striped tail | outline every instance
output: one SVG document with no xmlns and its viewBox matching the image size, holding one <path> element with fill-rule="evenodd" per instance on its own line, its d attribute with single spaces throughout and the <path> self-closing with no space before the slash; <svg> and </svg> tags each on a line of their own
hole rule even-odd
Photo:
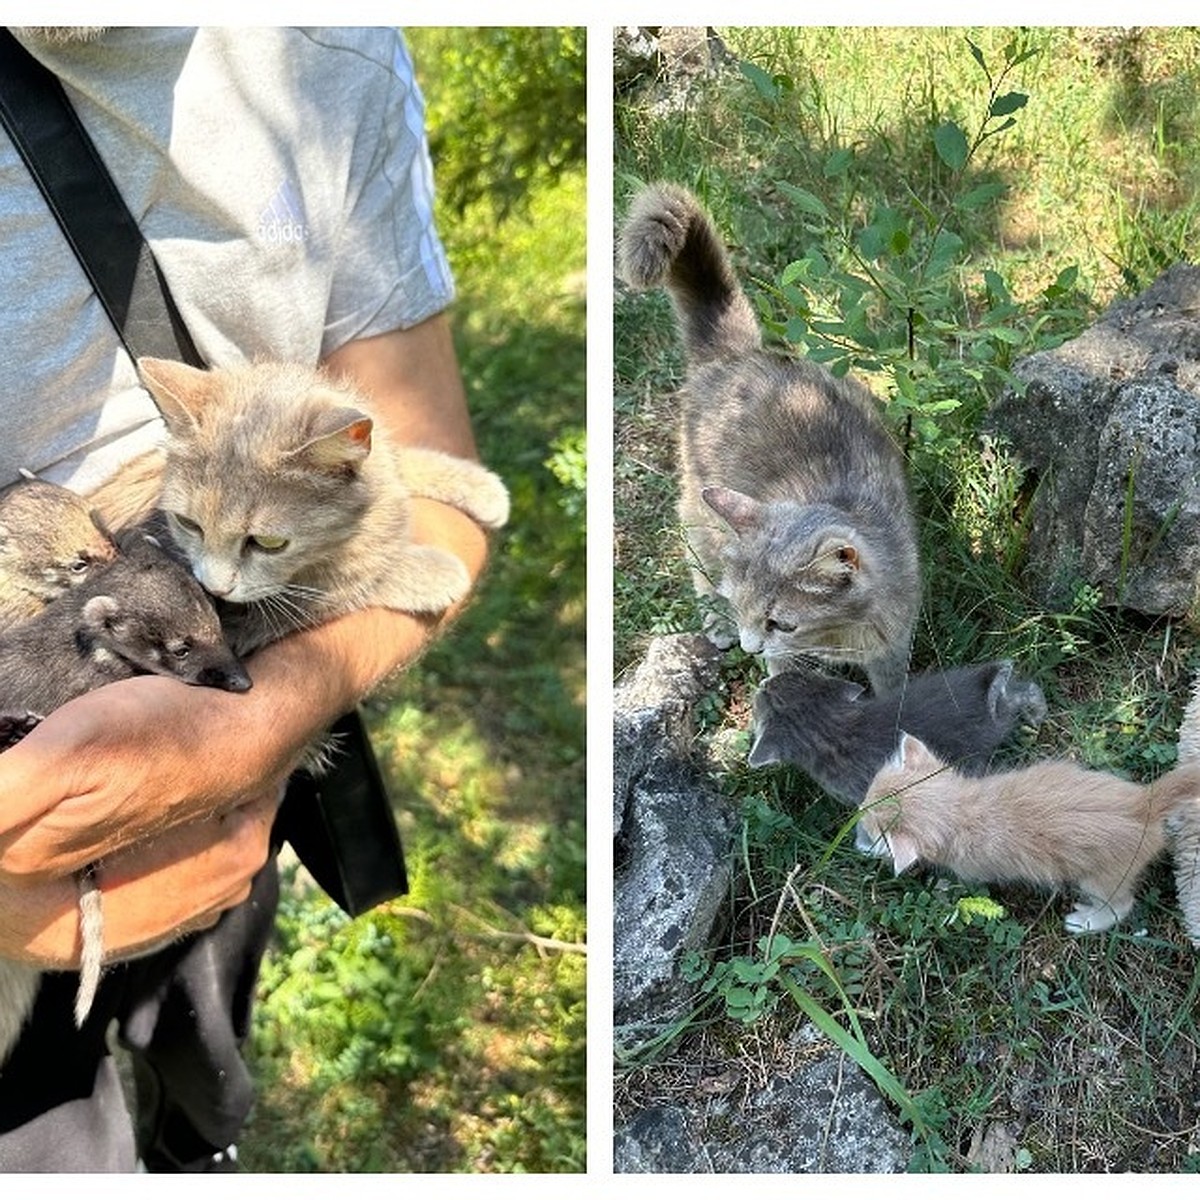
<svg viewBox="0 0 1200 1200">
<path fill-rule="evenodd" d="M 618 267 L 621 277 L 634 289 L 665 287 L 672 296 L 690 362 L 703 362 L 726 358 L 753 351 L 761 346 L 761 333 L 755 314 L 733 271 L 729 255 L 710 217 L 691 193 L 676 185 L 660 183 L 648 186 L 635 196 L 618 240 Z"/>
</svg>

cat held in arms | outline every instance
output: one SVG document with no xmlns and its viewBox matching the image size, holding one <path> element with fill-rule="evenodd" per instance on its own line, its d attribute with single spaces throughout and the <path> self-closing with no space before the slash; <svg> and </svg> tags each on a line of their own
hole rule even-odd
<svg viewBox="0 0 1200 1200">
<path fill-rule="evenodd" d="M 693 584 L 701 601 L 727 600 L 734 621 L 718 609 L 706 615 L 706 633 L 722 649 L 738 641 L 746 652 L 763 655 L 772 674 L 805 658 L 855 664 L 864 669 L 876 694 L 895 690 L 904 678 L 921 594 L 918 557 L 903 456 L 881 418 L 877 401 L 865 386 L 851 379 L 838 379 L 818 364 L 765 351 L 760 328 L 710 216 L 691 193 L 673 184 L 655 184 L 635 195 L 618 242 L 618 267 L 623 280 L 636 289 L 666 287 L 680 323 L 687 359 L 679 443 L 679 516 L 693 560 Z"/>
</svg>

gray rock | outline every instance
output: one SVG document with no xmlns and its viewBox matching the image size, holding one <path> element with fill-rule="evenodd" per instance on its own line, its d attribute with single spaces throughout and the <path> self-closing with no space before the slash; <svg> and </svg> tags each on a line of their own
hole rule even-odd
<svg viewBox="0 0 1200 1200">
<path fill-rule="evenodd" d="M 1195 608 L 1200 557 L 1200 268 L 1178 264 L 1140 296 L 1113 304 L 1098 322 L 1073 341 L 1020 361 L 1013 370 L 1027 384 L 1024 396 L 1006 391 L 989 414 L 988 429 L 1003 436 L 1038 484 L 1031 521 L 1028 580 L 1044 599 L 1062 598 L 1062 589 L 1080 577 L 1098 587 L 1106 603 L 1122 605 L 1151 615 L 1190 616 Z"/>
<path fill-rule="evenodd" d="M 617 1127 L 614 1134 L 614 1170 L 619 1173 L 892 1173 L 904 1171 L 911 1153 L 910 1138 L 892 1116 L 874 1086 L 858 1067 L 809 1026 L 795 1036 L 794 1068 L 771 1076 L 761 1087 L 746 1079 L 741 1085 L 712 1096 L 700 1088 L 684 1101 L 645 1109 Z"/>
<path fill-rule="evenodd" d="M 614 795 L 613 1006 L 616 1043 L 636 1043 L 676 1018 L 694 997 L 694 985 L 681 978 L 680 963 L 686 952 L 709 947 L 729 888 L 736 814 L 707 781 L 704 772 L 692 759 L 693 711 L 697 700 L 715 681 L 718 656 L 706 639 L 690 634 L 656 639 L 632 679 L 616 690 L 614 704 Z"/>
</svg>

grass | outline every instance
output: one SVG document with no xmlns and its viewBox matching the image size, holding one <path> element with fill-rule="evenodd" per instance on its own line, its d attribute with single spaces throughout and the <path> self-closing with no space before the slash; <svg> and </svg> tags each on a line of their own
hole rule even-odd
<svg viewBox="0 0 1200 1200">
<path fill-rule="evenodd" d="M 350 922 L 297 874 L 285 890 L 276 939 L 262 976 L 250 1050 L 260 1098 L 241 1146 L 241 1166 L 250 1171 L 565 1172 L 585 1167 L 584 567 L 583 563 L 584 177 L 578 166 L 541 182 L 500 222 L 485 204 L 440 214 L 439 226 L 458 280 L 455 335 L 482 456 L 509 484 L 514 509 L 476 598 L 454 628 L 386 695 L 372 701 L 367 717 L 403 830 L 411 893 Z M 431 67 L 426 95 L 437 112 L 437 76 Z M 426 30 L 409 33 L 419 67 Z"/>
<path fill-rule="evenodd" d="M 1106 607 L 1085 580 L 1064 578 L 1049 601 L 1022 575 L 1030 498 L 1005 455 L 980 435 L 979 419 L 1014 357 L 1080 332 L 1114 297 L 1148 285 L 1167 264 L 1200 251 L 1198 168 L 1188 149 L 1200 128 L 1200 34 L 1176 30 L 719 29 L 748 70 L 694 83 L 674 107 L 654 88 L 617 97 L 616 212 L 639 182 L 664 177 L 693 187 L 713 211 L 768 328 L 779 341 L 804 304 L 826 306 L 839 338 L 849 325 L 847 241 L 885 209 L 899 214 L 917 249 L 934 244 L 929 214 L 951 212 L 962 250 L 944 269 L 918 277 L 911 255 L 894 254 L 898 280 L 926 288 L 921 301 L 945 323 L 942 363 L 919 383 L 918 402 L 946 398 L 937 382 L 952 376 L 958 408 L 903 408 L 897 387 L 905 357 L 889 354 L 888 307 L 876 304 L 865 327 L 879 346 L 852 362 L 906 435 L 923 545 L 924 593 L 913 667 L 1010 657 L 1047 692 L 1049 719 L 1010 746 L 1013 761 L 1058 754 L 1148 780 L 1172 762 L 1179 712 L 1200 653 L 1192 627 Z M 680 1095 L 685 1064 L 741 1057 L 749 1081 L 786 1059 L 789 1032 L 817 1009 L 863 1037 L 854 1057 L 879 1064 L 904 1090 L 895 1110 L 914 1132 L 913 1169 L 978 1170 L 982 1144 L 999 1128 L 1011 1135 L 1010 1167 L 1033 1172 L 1200 1171 L 1199 1025 L 1200 966 L 1179 925 L 1168 867 L 1151 869 L 1132 918 L 1112 934 L 1074 940 L 1061 930 L 1066 900 L 1019 888 L 970 888 L 921 870 L 894 880 L 850 847 L 845 812 L 797 771 L 745 767 L 749 704 L 762 667 L 731 655 L 703 735 L 714 770 L 742 816 L 737 878 L 721 943 L 688 968 L 707 989 L 708 1007 L 672 1041 L 617 1069 L 618 1114 Z M 615 317 L 615 648 L 619 672 L 635 662 L 654 633 L 699 627 L 674 513 L 674 390 L 683 372 L 671 312 L 663 297 L 618 292 Z M 991 69 L 1031 48 L 1003 85 L 1029 101 L 956 172 L 936 148 L 936 131 L 951 121 L 972 137 L 986 109 L 987 83 L 965 40 L 968 33 Z M 784 286 L 785 271 L 816 253 L 830 268 L 803 291 Z M 955 374 L 987 345 L 1001 352 L 974 375 Z M 1002 183 L 991 202 L 957 204 L 968 191 Z M 828 346 L 810 327 L 791 340 L 810 353 Z M 799 208 L 788 187 L 818 196 L 828 220 L 806 201 Z M 1011 304 L 999 305 L 985 273 L 1001 279 Z M 1000 307 L 1009 343 L 992 331 Z"/>
</svg>

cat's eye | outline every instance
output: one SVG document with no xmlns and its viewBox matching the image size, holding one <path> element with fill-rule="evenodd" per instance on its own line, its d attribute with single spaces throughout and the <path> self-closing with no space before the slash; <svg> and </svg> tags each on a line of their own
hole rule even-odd
<svg viewBox="0 0 1200 1200">
<path fill-rule="evenodd" d="M 790 634 L 795 632 L 797 628 L 795 623 L 782 622 L 773 618 L 768 618 L 765 622 L 765 629 L 767 633 L 775 633 Z"/>
<path fill-rule="evenodd" d="M 202 527 L 196 522 L 178 513 L 173 513 L 172 517 L 182 530 L 193 535 L 202 536 Z"/>
<path fill-rule="evenodd" d="M 269 535 L 253 535 L 246 539 L 246 545 L 251 548 L 268 553 L 277 553 L 285 549 L 290 542 L 287 538 Z"/>
<path fill-rule="evenodd" d="M 81 556 L 71 561 L 68 567 L 69 572 L 74 575 L 80 575 L 86 572 L 90 565 L 90 561 L 87 557 Z"/>
<path fill-rule="evenodd" d="M 184 641 L 174 643 L 166 647 L 168 654 L 174 659 L 179 662 L 185 661 L 190 652 L 190 643 Z"/>
</svg>

